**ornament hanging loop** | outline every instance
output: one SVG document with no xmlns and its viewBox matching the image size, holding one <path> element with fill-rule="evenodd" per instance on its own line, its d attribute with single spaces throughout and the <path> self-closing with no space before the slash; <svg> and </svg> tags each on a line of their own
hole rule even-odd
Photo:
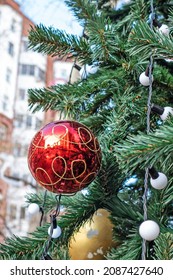
<svg viewBox="0 0 173 280">
<path fill-rule="evenodd" d="M 45 190 L 43 204 L 40 208 L 41 214 L 40 221 L 39 225 L 42 226 L 42 224 L 44 217 L 44 209 L 47 197 L 47 190 Z"/>
<path fill-rule="evenodd" d="M 53 221 L 51 220 L 55 218 L 59 215 L 60 211 L 60 208 L 61 194 L 60 195 L 56 195 L 55 197 L 57 202 L 56 209 L 52 210 L 50 214 L 51 221 Z"/>
</svg>

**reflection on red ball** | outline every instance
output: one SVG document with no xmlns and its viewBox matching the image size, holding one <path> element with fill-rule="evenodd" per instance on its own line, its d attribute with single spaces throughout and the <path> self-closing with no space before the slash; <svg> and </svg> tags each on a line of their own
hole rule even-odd
<svg viewBox="0 0 173 280">
<path fill-rule="evenodd" d="M 81 190 L 94 180 L 100 168 L 101 162 L 101 150 L 97 139 L 87 127 L 80 123 L 73 121 L 64 120 L 62 121 L 52 122 L 44 126 L 34 137 L 30 145 L 28 153 L 28 164 L 32 175 L 39 184 L 51 192 L 60 194 L 71 194 Z"/>
</svg>

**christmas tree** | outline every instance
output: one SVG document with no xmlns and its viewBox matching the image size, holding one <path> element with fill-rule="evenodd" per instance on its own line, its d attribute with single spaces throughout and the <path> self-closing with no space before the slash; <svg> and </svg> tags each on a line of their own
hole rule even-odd
<svg viewBox="0 0 173 280">
<path fill-rule="evenodd" d="M 102 154 L 101 168 L 95 179 L 85 188 L 85 192 L 81 190 L 72 196 L 62 196 L 60 204 L 64 207 L 64 211 L 62 215 L 57 216 L 60 207 L 57 195 L 51 191 L 45 192 L 42 187 L 37 195 L 28 195 L 26 199 L 29 205 L 35 203 L 42 208 L 42 213 L 49 214 L 53 209 L 56 219 L 43 223 L 28 237 L 14 237 L 6 239 L 5 243 L 0 245 L 0 259 L 70 259 L 69 247 L 75 234 L 91 220 L 100 208 L 108 212 L 112 227 L 112 243 L 104 254 L 104 258 L 111 260 L 138 260 L 142 259 L 155 260 L 169 260 L 173 258 L 173 217 L 172 213 L 173 199 L 173 174 L 172 163 L 173 155 L 172 151 L 173 143 L 173 109 L 171 108 L 173 83 L 173 44 L 171 27 L 173 22 L 172 1 L 157 1 L 132 0 L 115 10 L 116 1 L 65 0 L 66 4 L 83 27 L 83 36 L 68 34 L 64 31 L 41 25 L 32 28 L 29 35 L 30 47 L 36 51 L 53 56 L 74 60 L 74 68 L 80 70 L 81 79 L 73 84 L 57 85 L 47 88 L 29 90 L 29 107 L 32 112 L 51 109 L 60 112 L 64 119 L 80 122 L 91 130 L 97 138 L 101 148 Z M 51 238 L 55 227 L 60 227 L 58 238 Z"/>
</svg>

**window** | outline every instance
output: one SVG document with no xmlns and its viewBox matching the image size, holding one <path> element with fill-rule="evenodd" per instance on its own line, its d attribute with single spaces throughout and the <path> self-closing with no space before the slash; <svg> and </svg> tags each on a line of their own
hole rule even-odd
<svg viewBox="0 0 173 280">
<path fill-rule="evenodd" d="M 40 129 L 42 124 L 42 121 L 37 118 L 36 117 L 36 121 L 35 128 L 36 130 Z"/>
<path fill-rule="evenodd" d="M 11 81 L 12 72 L 11 69 L 7 68 L 6 71 L 6 80 L 9 84 Z"/>
<path fill-rule="evenodd" d="M 3 200 L 3 193 L 1 189 L 0 190 L 0 202 L 4 201 Z"/>
<path fill-rule="evenodd" d="M 29 75 L 30 75 L 34 76 L 35 70 L 35 66 L 33 65 L 28 65 L 28 69 Z"/>
<path fill-rule="evenodd" d="M 8 129 L 6 125 L 1 123 L 0 124 L 0 140 L 6 140 L 7 132 Z"/>
<path fill-rule="evenodd" d="M 25 219 L 25 208 L 23 207 L 21 207 L 20 212 L 20 219 Z"/>
<path fill-rule="evenodd" d="M 14 220 L 16 217 L 16 213 L 17 209 L 16 205 L 12 204 L 10 206 L 10 220 Z"/>
<path fill-rule="evenodd" d="M 14 44 L 10 42 L 8 44 L 8 51 L 9 55 L 14 56 Z"/>
<path fill-rule="evenodd" d="M 42 81 L 46 80 L 45 79 L 45 72 L 39 68 L 38 71 L 38 78 Z"/>
<path fill-rule="evenodd" d="M 6 95 L 4 95 L 2 105 L 2 107 L 4 111 L 8 109 L 8 105 L 9 97 Z"/>
<path fill-rule="evenodd" d="M 68 69 L 61 69 L 60 72 L 60 76 L 63 78 L 67 78 L 68 75 L 67 70 Z"/>
<path fill-rule="evenodd" d="M 12 19 L 11 26 L 10 28 L 12 32 L 15 32 L 16 28 L 16 20 L 14 19 Z"/>
<path fill-rule="evenodd" d="M 19 68 L 19 73 L 22 75 L 27 75 L 34 76 L 35 72 L 35 65 L 31 65 L 21 64 Z"/>
<path fill-rule="evenodd" d="M 15 126 L 18 127 L 22 127 L 23 123 L 23 115 L 19 114 L 17 114 L 15 118 Z"/>
<path fill-rule="evenodd" d="M 27 75 L 27 65 L 23 64 L 21 65 L 20 65 L 19 69 L 19 73 L 23 75 Z"/>
<path fill-rule="evenodd" d="M 22 50 L 23 52 L 27 52 L 28 50 L 28 41 L 24 40 L 22 42 Z"/>
<path fill-rule="evenodd" d="M 15 142 L 14 149 L 13 147 L 13 152 L 14 156 L 19 157 L 25 157 L 27 156 L 28 144 L 27 146 L 19 143 Z M 19 175 L 15 177 L 20 177 L 20 175 Z"/>
<path fill-rule="evenodd" d="M 26 118 L 26 127 L 29 128 L 32 126 L 32 116 L 29 116 L 29 114 Z"/>
<path fill-rule="evenodd" d="M 24 89 L 19 89 L 18 96 L 20 100 L 25 100 L 26 94 L 26 90 Z"/>
<path fill-rule="evenodd" d="M 15 144 L 13 152 L 15 154 L 13 155 L 17 157 L 21 156 L 21 145 L 19 144 Z"/>
</svg>

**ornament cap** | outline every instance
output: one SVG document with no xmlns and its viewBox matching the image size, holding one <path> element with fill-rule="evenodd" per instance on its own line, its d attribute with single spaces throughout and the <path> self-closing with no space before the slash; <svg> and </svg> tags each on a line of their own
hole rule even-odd
<svg viewBox="0 0 173 280">
<path fill-rule="evenodd" d="M 81 69 L 81 67 L 79 65 L 75 64 L 74 63 L 74 68 L 78 70 L 79 72 Z"/>
<path fill-rule="evenodd" d="M 147 66 L 145 73 L 146 76 L 149 77 L 149 66 Z"/>
<path fill-rule="evenodd" d="M 149 65 L 148 65 L 145 71 L 145 75 L 148 77 L 149 77 L 149 73 L 150 69 Z M 153 72 L 153 68 L 152 66 L 151 72 Z M 152 78 L 153 78 L 153 77 L 152 76 Z"/>
<path fill-rule="evenodd" d="M 54 216 L 53 219 L 52 223 L 53 225 L 53 229 L 56 229 L 57 227 L 57 223 L 56 216 Z"/>
<path fill-rule="evenodd" d="M 89 38 L 89 36 L 85 33 L 83 33 L 83 37 L 88 40 Z"/>
<path fill-rule="evenodd" d="M 162 115 L 164 112 L 164 108 L 158 105 L 152 104 L 151 109 L 151 111 L 158 114 L 158 115 Z"/>
<path fill-rule="evenodd" d="M 160 28 L 162 26 L 162 22 L 161 24 L 156 18 L 153 20 L 153 24 L 155 28 L 156 27 Z"/>
<path fill-rule="evenodd" d="M 47 254 L 43 256 L 42 259 L 43 260 L 52 260 L 52 259 L 49 254 Z"/>
<path fill-rule="evenodd" d="M 157 171 L 154 167 L 150 167 L 152 168 L 149 168 L 149 173 L 152 179 L 157 179 L 159 177 L 159 173 Z"/>
</svg>

